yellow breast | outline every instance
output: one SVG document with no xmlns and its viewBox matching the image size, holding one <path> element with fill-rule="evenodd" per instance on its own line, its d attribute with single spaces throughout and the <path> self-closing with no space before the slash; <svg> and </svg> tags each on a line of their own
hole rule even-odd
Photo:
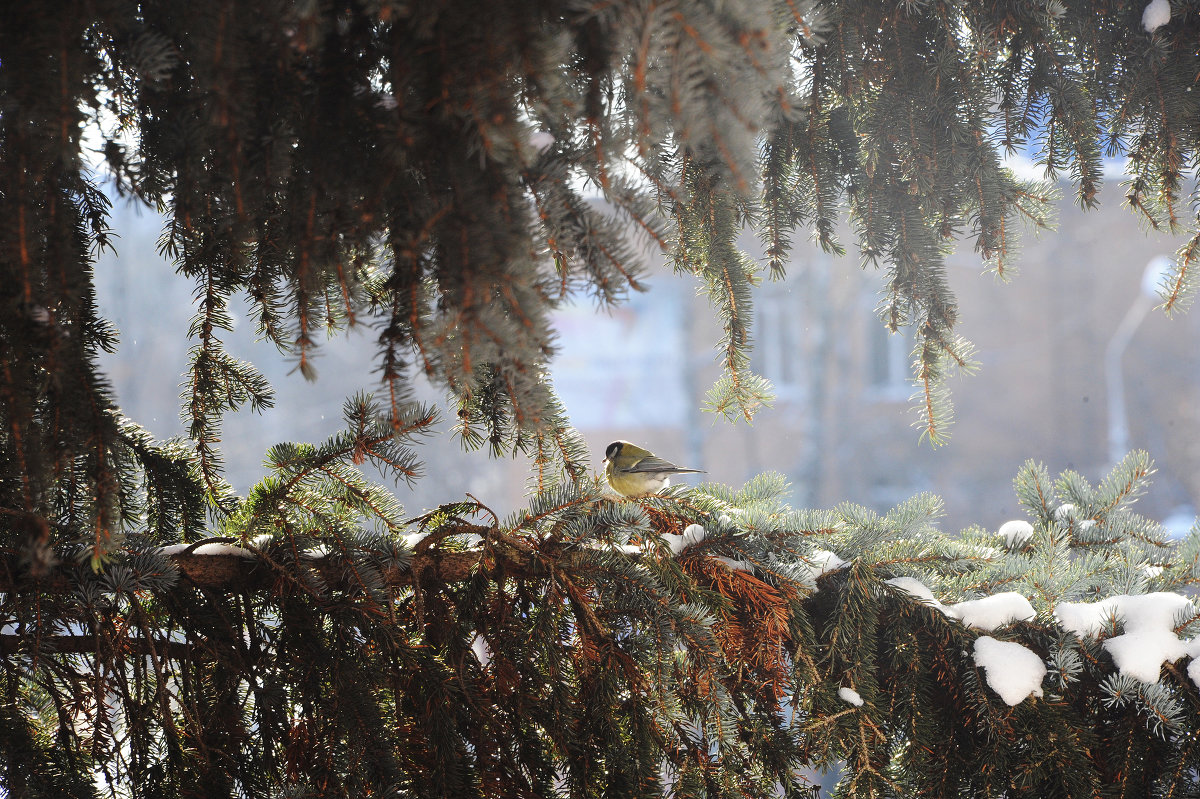
<svg viewBox="0 0 1200 799">
<path fill-rule="evenodd" d="M 655 493 L 669 485 L 669 480 L 665 475 L 653 473 L 634 473 L 618 471 L 610 461 L 606 466 L 605 474 L 608 482 L 614 491 L 626 497 L 640 497 Z"/>
</svg>

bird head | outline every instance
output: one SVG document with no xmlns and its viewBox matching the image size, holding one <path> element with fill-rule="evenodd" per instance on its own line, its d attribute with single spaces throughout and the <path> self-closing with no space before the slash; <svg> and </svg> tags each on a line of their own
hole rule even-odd
<svg viewBox="0 0 1200 799">
<path fill-rule="evenodd" d="M 609 444 L 606 449 L 604 460 L 606 463 L 611 461 L 621 454 L 625 446 L 629 446 L 629 442 L 621 441 L 616 441 Z"/>
<path fill-rule="evenodd" d="M 650 451 L 637 446 L 627 441 L 619 440 L 608 445 L 605 452 L 605 462 L 613 462 L 619 457 L 624 456 L 627 458 L 638 459 L 653 455 Z"/>
</svg>

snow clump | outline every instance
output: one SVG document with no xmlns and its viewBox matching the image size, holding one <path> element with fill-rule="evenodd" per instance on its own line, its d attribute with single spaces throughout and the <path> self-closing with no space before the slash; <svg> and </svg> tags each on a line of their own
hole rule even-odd
<svg viewBox="0 0 1200 799">
<path fill-rule="evenodd" d="M 706 530 L 703 526 L 694 523 L 687 526 L 682 535 L 663 533 L 662 538 L 670 550 L 673 556 L 678 556 L 687 548 L 703 541 L 706 535 Z"/>
<path fill-rule="evenodd" d="M 1146 31 L 1152 33 L 1160 27 L 1167 24 L 1171 17 L 1171 8 L 1168 0 L 1152 0 L 1147 5 L 1144 10 L 1142 18 L 1142 24 Z"/>
<path fill-rule="evenodd" d="M 416 546 L 430 534 L 427 532 L 404 534 L 403 539 L 407 547 L 415 550 Z"/>
<path fill-rule="evenodd" d="M 714 559 L 722 563 L 728 568 L 733 571 L 753 572 L 754 568 L 753 564 L 747 560 L 735 559 L 723 556 L 714 556 Z"/>
<path fill-rule="evenodd" d="M 990 632 L 1013 621 L 1027 621 L 1035 618 L 1035 611 L 1026 597 L 1016 592 L 1004 592 L 979 599 L 961 602 L 951 606 L 966 625 Z"/>
<path fill-rule="evenodd" d="M 887 584 L 892 585 L 940 611 L 949 618 L 959 618 L 958 612 L 942 604 L 925 584 L 914 578 L 901 576 L 887 580 Z"/>
<path fill-rule="evenodd" d="M 1094 603 L 1060 602 L 1053 613 L 1061 626 L 1081 637 L 1098 635 L 1111 617 L 1122 623 L 1123 633 L 1104 640 L 1103 646 L 1111 655 L 1120 673 L 1146 683 L 1157 683 L 1163 663 L 1175 661 L 1190 654 L 1189 645 L 1178 638 L 1174 631 L 1176 619 L 1184 615 L 1195 615 L 1195 609 L 1190 600 L 1181 594 L 1166 592 L 1157 592 L 1143 595 L 1119 595 Z M 1199 686 L 1191 666 L 1188 673 Z"/>
<path fill-rule="evenodd" d="M 554 136 L 549 131 L 538 130 L 530 134 L 529 139 L 530 145 L 539 153 L 544 152 L 554 145 L 556 140 Z"/>
<path fill-rule="evenodd" d="M 207 556 L 216 555 L 227 555 L 248 558 L 256 558 L 255 553 L 243 547 L 221 542 L 201 543 L 193 548 L 187 554 Z M 182 554 L 194 545 L 184 543 L 162 546 L 157 550 L 162 554 L 168 556 Z"/>
<path fill-rule="evenodd" d="M 1142 572 L 1149 578 L 1153 578 L 1161 576 L 1165 568 L 1161 565 L 1146 563 L 1142 563 L 1139 567 Z"/>
<path fill-rule="evenodd" d="M 999 529 L 998 534 L 1005 539 L 1005 543 L 1010 549 L 1022 547 L 1032 536 L 1034 531 L 1032 526 L 1029 522 L 1022 520 L 1011 520 L 1004 523 Z"/>
<path fill-rule="evenodd" d="M 1036 653 L 1017 643 L 1001 641 L 989 636 L 982 636 L 974 641 L 974 662 L 984 670 L 987 684 L 1010 706 L 1018 705 L 1029 696 L 1043 697 L 1041 683 L 1048 669 Z"/>
<path fill-rule="evenodd" d="M 834 553 L 827 550 L 817 550 L 803 559 L 802 569 L 805 573 L 801 581 L 806 587 L 815 588 L 817 578 L 827 573 L 835 571 L 848 564 Z"/>
<path fill-rule="evenodd" d="M 471 649 L 477 660 L 483 666 L 487 666 L 492 658 L 492 652 L 485 638 L 481 635 L 477 633 L 472 640 L 471 645 Z"/>
<path fill-rule="evenodd" d="M 856 707 L 861 707 L 865 702 L 856 691 L 848 687 L 841 687 L 838 691 L 839 697 L 844 701 Z"/>
</svg>

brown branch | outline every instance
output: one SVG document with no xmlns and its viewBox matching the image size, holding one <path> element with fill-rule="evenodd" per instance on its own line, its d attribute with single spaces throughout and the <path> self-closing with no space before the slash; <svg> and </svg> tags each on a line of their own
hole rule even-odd
<svg viewBox="0 0 1200 799">
<path fill-rule="evenodd" d="M 116 642 L 120 648 L 130 654 L 143 655 L 160 655 L 173 659 L 196 659 L 204 654 L 200 648 L 186 642 L 134 637 L 121 637 Z M 110 639 L 92 634 L 42 636 L 39 641 L 42 651 L 66 654 L 98 654 L 101 648 L 115 643 Z M 2 634 L 0 638 L 0 653 L 7 657 L 19 654 L 27 649 L 33 637 L 13 634 Z"/>
<path fill-rule="evenodd" d="M 264 592 L 271 593 L 286 592 L 290 581 L 266 560 L 233 554 L 198 554 L 185 550 L 168 556 L 180 572 L 180 580 L 161 593 L 167 597 L 195 589 L 231 593 Z M 213 654 L 202 644 L 120 634 L 114 638 L 89 634 L 45 636 L 35 639 L 26 635 L 0 634 L 0 656 L 39 652 L 92 655 L 113 644 L 128 654 L 180 660 L 209 659 Z M 384 583 L 391 588 L 412 586 L 415 581 L 426 589 L 466 580 L 480 565 L 484 550 L 456 551 L 429 550 L 413 554 L 410 569 L 386 568 L 383 572 Z M 549 575 L 551 563 L 571 566 L 587 554 L 551 545 L 541 551 L 520 547 L 506 537 L 493 540 L 488 552 L 489 562 L 503 561 L 505 574 L 532 577 Z M 78 588 L 79 572 L 72 564 L 60 564 L 41 579 L 33 577 L 14 554 L 0 555 L 0 593 L 69 594 Z M 342 557 L 336 553 L 305 561 L 305 565 L 318 573 L 325 584 L 334 590 L 357 590 L 362 584 Z"/>
<path fill-rule="evenodd" d="M 194 588 L 231 592 L 269 591 L 280 583 L 278 575 L 265 563 L 255 558 L 229 554 L 198 554 L 182 552 L 168 556 L 179 570 L 181 579 L 170 591 Z M 388 587 L 412 586 L 414 573 L 419 570 L 423 584 L 443 584 L 463 581 L 476 568 L 483 556 L 480 550 L 464 551 L 429 551 L 413 555 L 411 569 L 387 568 L 383 574 Z M 60 565 L 41 578 L 32 577 L 14 554 L 0 557 L 0 594 L 18 591 L 63 594 L 75 591 L 74 567 L 68 564 Z M 325 583 L 335 589 L 354 586 L 354 581 L 348 578 L 346 566 L 339 553 L 312 559 L 305 564 L 320 574 Z M 536 576 L 544 573 L 544 569 L 530 553 L 504 547 L 496 549 L 496 555 L 506 560 L 510 572 Z"/>
</svg>

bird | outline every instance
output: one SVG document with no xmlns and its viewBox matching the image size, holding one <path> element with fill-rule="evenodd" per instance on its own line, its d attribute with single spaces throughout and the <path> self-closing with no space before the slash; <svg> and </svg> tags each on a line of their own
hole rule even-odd
<svg viewBox="0 0 1200 799">
<path fill-rule="evenodd" d="M 702 473 L 703 470 L 680 467 L 656 456 L 652 453 L 627 441 L 618 440 L 608 445 L 605 452 L 605 476 L 612 489 L 624 497 L 640 497 L 655 493 L 668 485 L 670 475 L 681 473 Z"/>
</svg>

